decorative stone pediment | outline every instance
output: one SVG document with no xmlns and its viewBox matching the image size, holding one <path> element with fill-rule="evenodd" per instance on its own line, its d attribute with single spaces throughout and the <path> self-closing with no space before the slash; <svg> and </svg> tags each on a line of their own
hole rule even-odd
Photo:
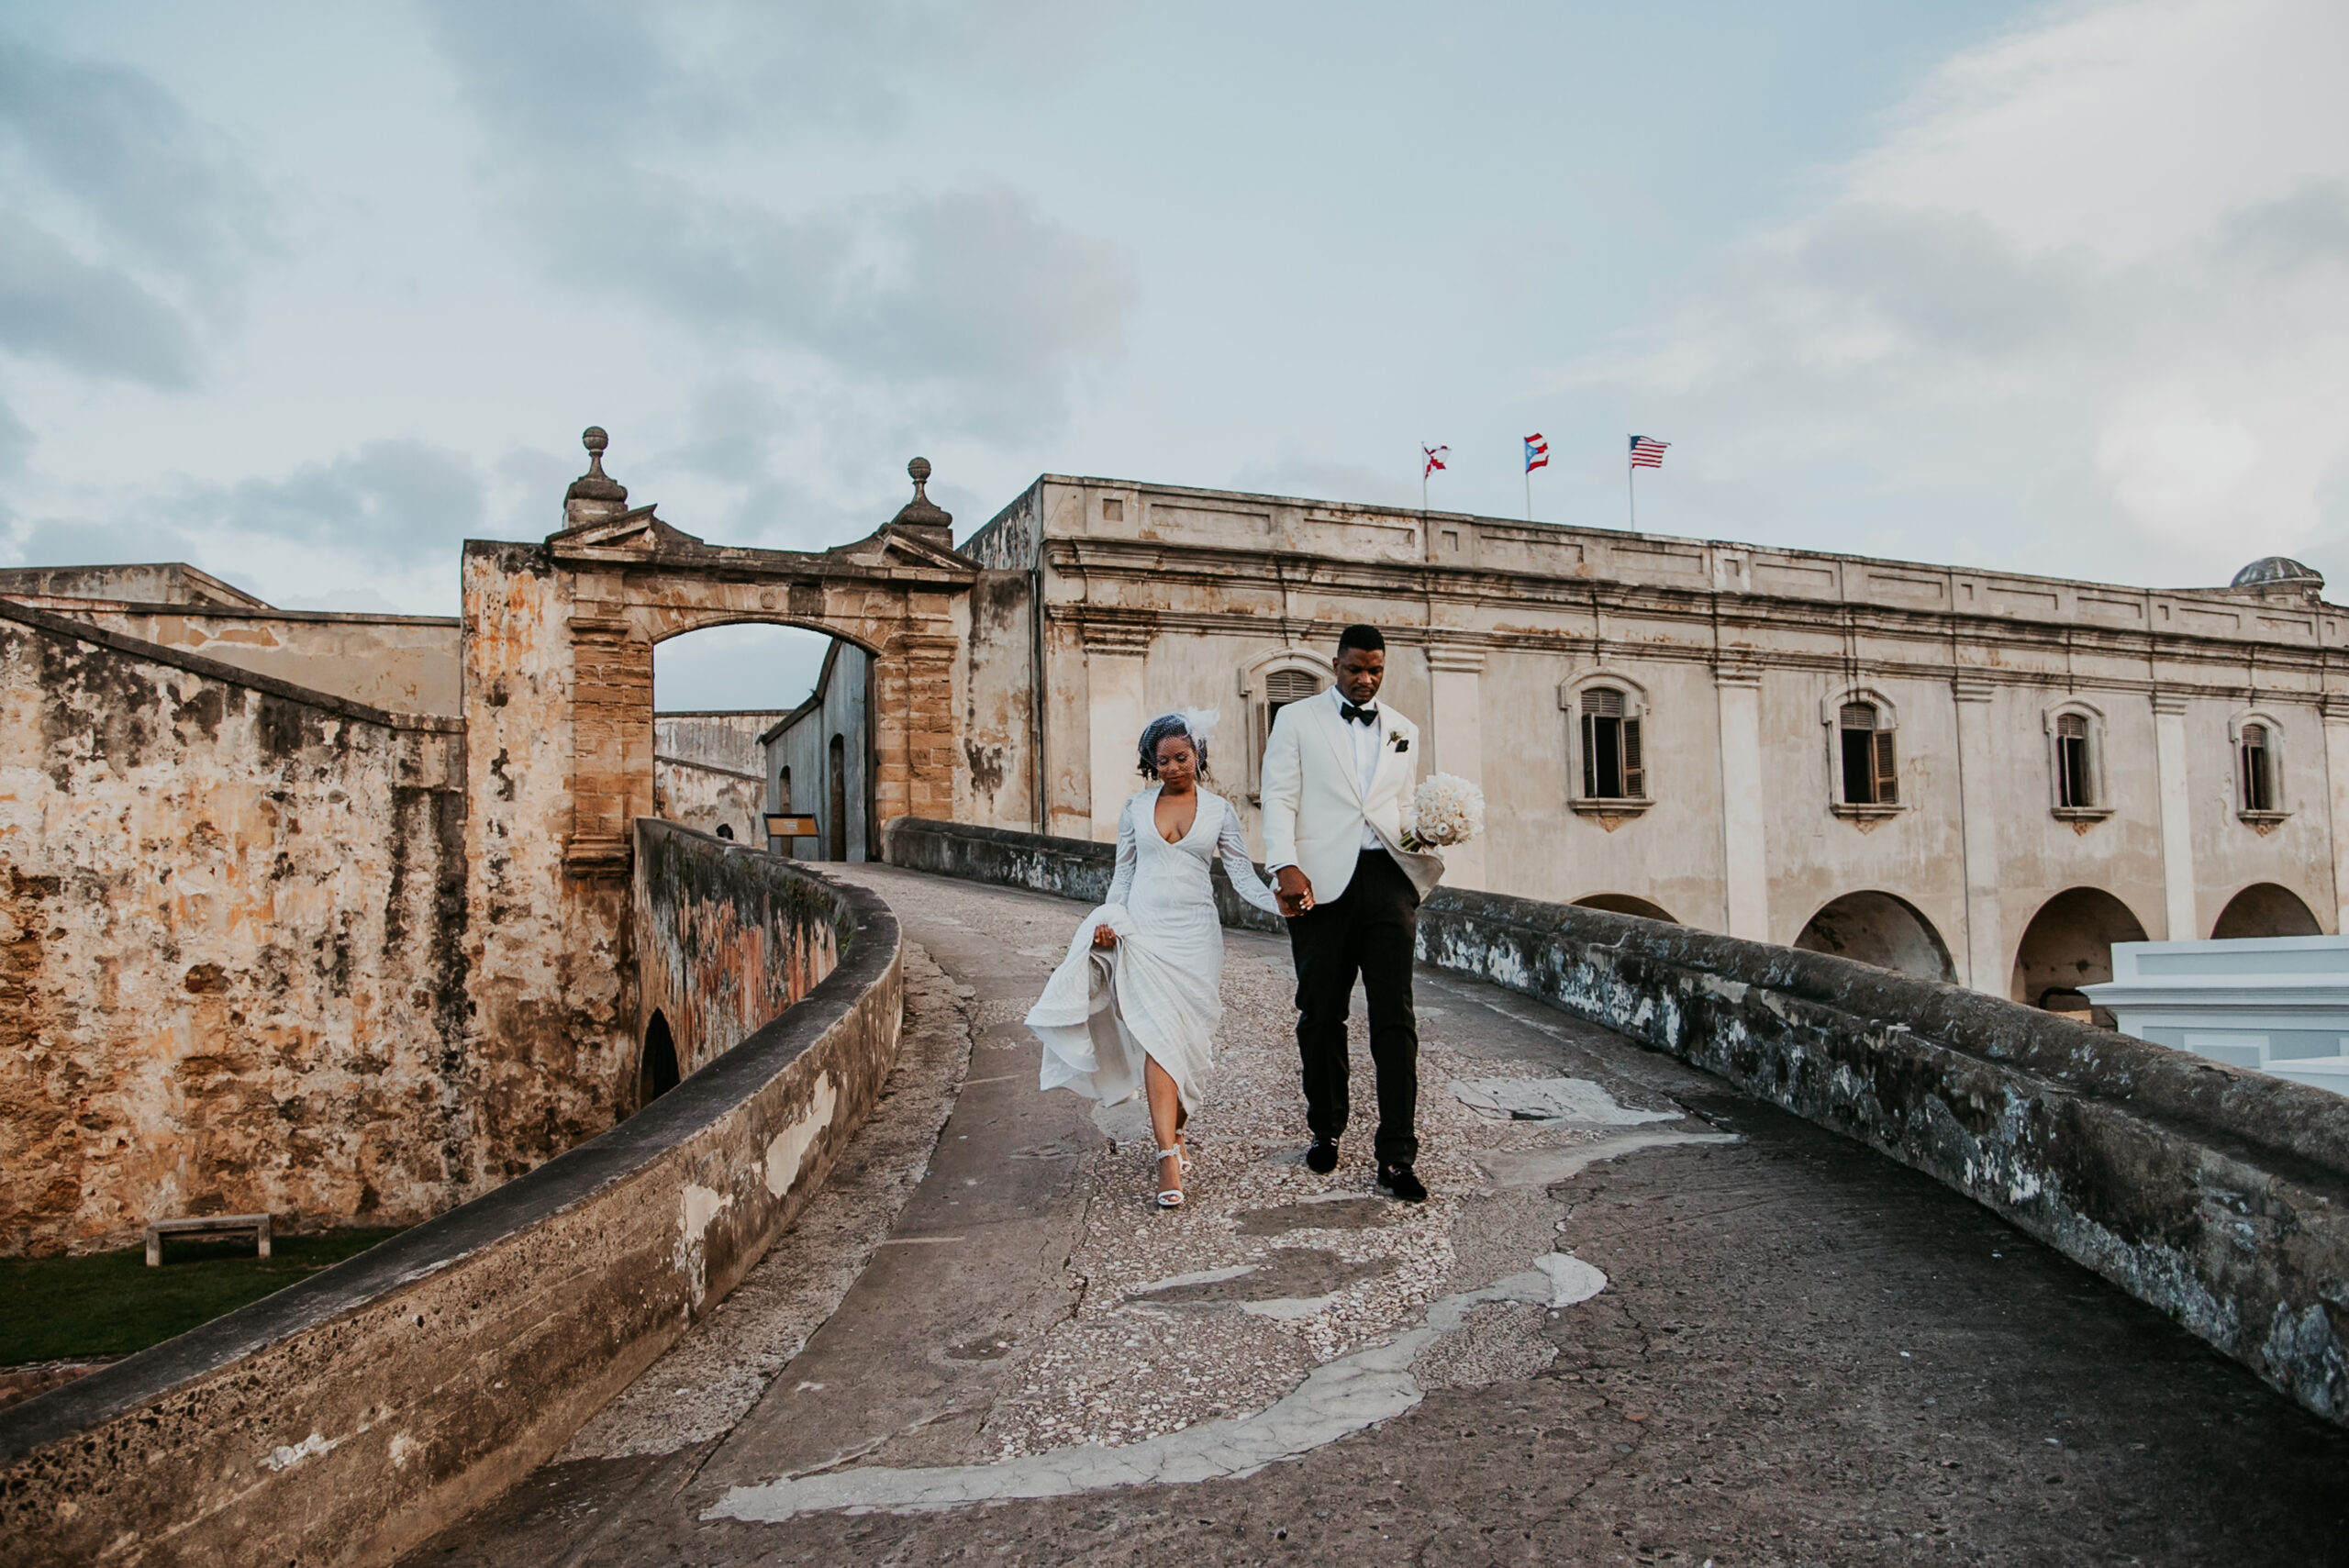
<svg viewBox="0 0 2349 1568">
<path fill-rule="evenodd" d="M 583 523 L 549 536 L 547 542 L 559 557 L 576 559 L 641 559 L 672 552 L 711 550 L 705 540 L 676 528 L 656 517 L 653 504 L 612 517 Z"/>
</svg>

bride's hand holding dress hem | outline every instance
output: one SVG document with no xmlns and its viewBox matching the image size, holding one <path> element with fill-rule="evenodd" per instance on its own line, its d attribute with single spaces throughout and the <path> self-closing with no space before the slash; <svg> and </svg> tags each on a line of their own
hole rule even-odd
<svg viewBox="0 0 2349 1568">
<path fill-rule="evenodd" d="M 1203 788 L 1190 828 L 1171 843 L 1157 831 L 1154 814 L 1161 788 L 1153 785 L 1130 796 L 1120 812 L 1114 875 L 1106 901 L 1080 924 L 1068 951 L 1025 1021 L 1043 1044 L 1041 1087 L 1066 1087 L 1115 1106 L 1141 1091 L 1144 1057 L 1153 1060 L 1174 1080 L 1186 1110 L 1197 1110 L 1199 1085 L 1213 1063 L 1211 1040 L 1222 1014 L 1219 989 L 1224 944 L 1208 868 L 1220 858 L 1238 893 L 1255 906 L 1277 913 L 1277 901 L 1250 863 L 1236 811 L 1227 800 Z M 1112 949 L 1095 948 L 1095 932 L 1106 927 L 1119 939 Z"/>
</svg>

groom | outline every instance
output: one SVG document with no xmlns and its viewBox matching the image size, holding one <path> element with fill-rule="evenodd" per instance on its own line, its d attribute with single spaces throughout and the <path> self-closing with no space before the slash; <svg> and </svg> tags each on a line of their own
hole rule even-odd
<svg viewBox="0 0 2349 1568">
<path fill-rule="evenodd" d="M 1417 725 L 1376 701 L 1385 669 L 1385 642 L 1377 628 L 1354 624 L 1341 632 L 1330 692 L 1283 706 L 1274 720 L 1263 764 L 1261 797 L 1266 860 L 1290 933 L 1297 977 L 1298 1038 L 1311 1142 L 1306 1163 L 1318 1173 L 1334 1170 L 1349 1114 L 1346 1024 L 1356 974 L 1364 984 L 1380 1116 L 1375 1143 L 1379 1185 L 1401 1201 L 1422 1202 L 1427 1190 L 1416 1175 L 1417 1037 L 1411 991 L 1417 906 L 1443 871 L 1440 857 L 1402 849 L 1402 806 L 1415 785 L 1419 762 Z"/>
</svg>

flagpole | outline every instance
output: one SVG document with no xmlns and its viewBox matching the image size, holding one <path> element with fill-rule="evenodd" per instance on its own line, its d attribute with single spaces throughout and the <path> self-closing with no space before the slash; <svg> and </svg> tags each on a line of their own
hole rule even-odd
<svg viewBox="0 0 2349 1568">
<path fill-rule="evenodd" d="M 1636 533 L 1636 469 L 1631 458 L 1630 444 L 1627 439 L 1627 488 L 1630 498 L 1630 529 Z"/>
<path fill-rule="evenodd" d="M 1531 470 L 1530 465 L 1525 472 L 1526 503 L 1526 517 L 1529 523 L 1532 520 L 1531 505 L 1530 480 Z"/>
</svg>

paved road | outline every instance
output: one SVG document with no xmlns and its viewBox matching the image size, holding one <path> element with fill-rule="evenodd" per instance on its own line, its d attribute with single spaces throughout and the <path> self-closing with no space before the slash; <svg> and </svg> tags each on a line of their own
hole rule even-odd
<svg viewBox="0 0 2349 1568">
<path fill-rule="evenodd" d="M 1194 1207 L 1174 1217 L 1148 1209 L 1147 1136 L 1138 1119 L 1034 1090 L 1036 1050 L 1017 1023 L 1080 913 L 1070 903 L 862 866 L 918 943 L 905 1063 L 838 1182 L 748 1283 L 556 1461 L 409 1561 L 445 1565 L 857 1562 L 1680 1562 L 2293 1563 L 2349 1562 L 2349 1435 L 2318 1423 L 2146 1309 L 1932 1183 L 1619 1039 L 1508 993 L 1422 971 L 1424 1161 L 1435 1200 L 1416 1210 L 1372 1195 L 1364 1127 L 1331 1178 L 1303 1170 L 1282 943 L 1232 933 L 1219 1079 L 1198 1127 Z M 1495 1120 L 1472 1101 L 1548 1114 Z"/>
</svg>

